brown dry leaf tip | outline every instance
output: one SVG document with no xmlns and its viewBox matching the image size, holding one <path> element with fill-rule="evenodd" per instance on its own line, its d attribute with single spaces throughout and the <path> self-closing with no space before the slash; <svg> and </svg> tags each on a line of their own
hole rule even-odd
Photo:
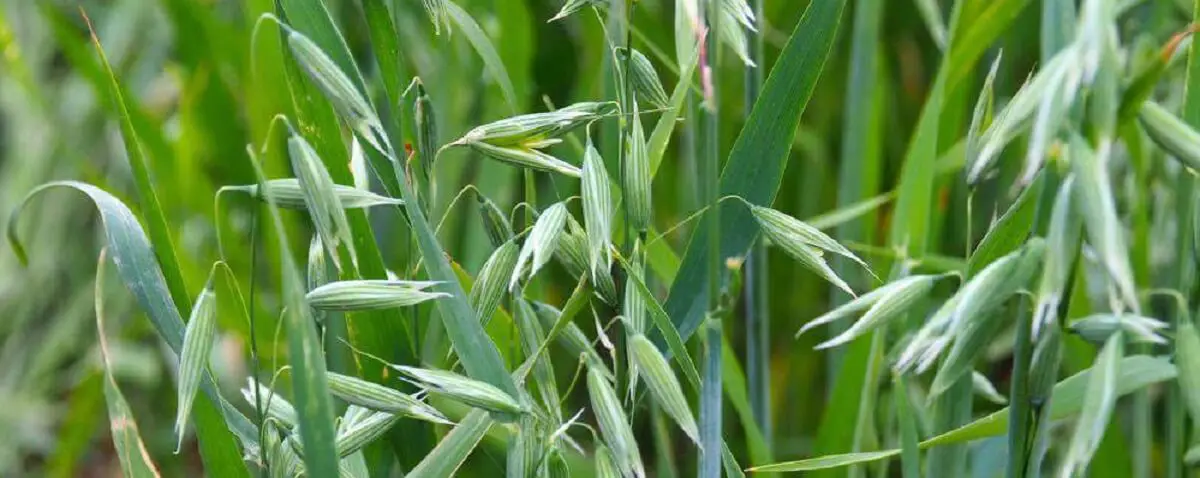
<svg viewBox="0 0 1200 478">
<path fill-rule="evenodd" d="M 1186 39 L 1187 39 L 1200 29 L 1200 24 L 1191 23 L 1183 30 L 1174 34 L 1163 47 L 1160 53 L 1160 60 L 1164 63 L 1168 62 L 1173 57 L 1178 46 Z"/>
</svg>

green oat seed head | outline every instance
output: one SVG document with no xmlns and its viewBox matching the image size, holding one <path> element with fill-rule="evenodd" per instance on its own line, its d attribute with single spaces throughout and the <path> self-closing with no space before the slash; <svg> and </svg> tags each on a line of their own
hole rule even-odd
<svg viewBox="0 0 1200 478">
<path fill-rule="evenodd" d="M 613 464 L 620 471 L 620 475 L 629 478 L 642 478 L 646 476 L 644 465 L 640 456 L 637 442 L 619 398 L 603 373 L 594 366 L 589 366 L 587 374 L 587 386 L 593 413 L 597 420 L 604 443 L 612 452 L 611 457 Z"/>
<path fill-rule="evenodd" d="M 1119 314 L 1107 313 L 1102 313 L 1090 315 L 1074 321 L 1069 324 L 1069 329 L 1084 339 L 1096 345 L 1103 345 L 1111 335 L 1119 330 L 1124 332 L 1129 341 L 1164 345 L 1169 342 L 1159 334 L 1169 327 L 1167 323 L 1157 319 L 1128 313 Z"/>
<path fill-rule="evenodd" d="M 480 270 L 468 296 L 468 300 L 471 307 L 478 315 L 480 321 L 485 324 L 489 321 L 498 309 L 508 288 L 509 281 L 514 275 L 518 261 L 518 248 L 513 240 L 509 240 L 493 251 Z"/>
<path fill-rule="evenodd" d="M 179 359 L 178 382 L 178 404 L 175 425 L 177 440 L 176 454 L 181 450 L 184 431 L 201 381 L 207 370 L 212 349 L 216 336 L 216 321 L 217 301 L 213 282 L 217 271 L 213 268 L 205 287 L 194 303 L 185 331 Z"/>
<path fill-rule="evenodd" d="M 859 258 L 842 245 L 814 227 L 774 209 L 746 203 L 765 236 L 774 244 L 778 246 L 803 265 L 836 286 L 852 296 L 856 295 L 846 282 L 834 272 L 824 259 L 822 249 L 851 259 L 870 272 L 870 268 Z"/>
<path fill-rule="evenodd" d="M 699 430 L 678 379 L 663 355 L 653 343 L 642 334 L 636 334 L 628 343 L 633 361 L 633 366 L 638 370 L 639 376 L 643 377 L 652 397 L 672 419 L 697 446 L 701 446 Z"/>
<path fill-rule="evenodd" d="M 490 384 L 447 371 L 389 364 L 390 367 L 402 373 L 418 385 L 429 391 L 477 408 L 504 415 L 519 415 L 529 413 L 529 408 L 510 395 Z"/>
<path fill-rule="evenodd" d="M 509 290 L 515 290 L 528 263 L 529 272 L 526 278 L 530 279 L 552 258 L 565 225 L 568 213 L 565 202 L 558 202 L 545 209 L 538 218 L 522 246 L 509 280 Z"/>
<path fill-rule="evenodd" d="M 320 310 L 333 311 L 356 311 L 375 310 L 410 306 L 437 299 L 450 297 L 450 293 L 440 292 L 430 292 L 425 290 L 440 283 L 435 281 L 381 280 L 352 280 L 332 282 L 307 292 L 305 298 L 310 307 Z"/>
<path fill-rule="evenodd" d="M 333 193 L 337 198 L 341 208 L 348 209 L 355 209 L 391 205 L 403 205 L 403 200 L 384 196 L 356 187 L 334 184 Z M 307 204 L 298 178 L 269 179 L 265 184 L 265 190 L 279 207 L 290 209 L 307 210 Z M 218 194 L 227 191 L 243 192 L 255 198 L 265 202 L 265 196 L 260 193 L 258 184 L 245 185 L 224 186 Z"/>
<path fill-rule="evenodd" d="M 613 205 L 609 177 L 602 158 L 593 143 L 589 131 L 583 162 L 582 182 L 581 189 L 585 228 L 588 240 L 588 262 L 593 282 L 597 282 L 600 274 L 607 274 L 612 261 L 611 248 Z"/>
<path fill-rule="evenodd" d="M 335 183 L 314 149 L 302 136 L 293 131 L 288 140 L 288 151 L 292 167 L 302 191 L 305 204 L 314 227 L 336 268 L 340 271 L 344 270 L 339 250 L 343 245 L 346 249 L 356 271 L 357 259 L 352 235 L 346 214 L 335 192 Z"/>
<path fill-rule="evenodd" d="M 415 418 L 433 423 L 446 424 L 453 424 L 437 410 L 415 398 L 391 388 L 351 376 L 327 372 L 331 393 L 348 403 L 371 410 Z"/>
</svg>

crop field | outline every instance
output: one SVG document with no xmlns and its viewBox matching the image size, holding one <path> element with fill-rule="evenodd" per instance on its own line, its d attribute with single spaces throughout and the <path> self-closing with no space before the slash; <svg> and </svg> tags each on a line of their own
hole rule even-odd
<svg viewBox="0 0 1200 478">
<path fill-rule="evenodd" d="M 1200 207 L 1200 0 L 0 0 L 0 255 L 0 476 L 77 477 L 675 477 L 1200 477 Z"/>
</svg>

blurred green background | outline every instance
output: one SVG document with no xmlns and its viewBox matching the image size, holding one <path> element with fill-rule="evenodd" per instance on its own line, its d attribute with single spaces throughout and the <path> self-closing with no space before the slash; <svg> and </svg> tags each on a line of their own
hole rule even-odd
<svg viewBox="0 0 1200 478">
<path fill-rule="evenodd" d="M 221 314 L 216 370 L 232 392 L 249 369 L 248 336 L 256 333 L 265 364 L 276 359 L 275 316 L 281 302 L 275 292 L 278 253 L 253 230 L 255 207 L 249 200 L 226 198 L 216 211 L 213 197 L 220 186 L 255 182 L 244 147 L 263 143 L 271 116 L 291 113 L 277 30 L 269 22 L 252 38 L 256 19 L 275 8 L 271 0 L 0 0 L 0 215 L 6 217 L 32 188 L 51 179 L 77 179 L 95 184 L 137 205 L 113 104 L 80 11 L 87 13 L 135 108 L 130 115 L 150 133 L 142 138 L 189 290 L 198 291 L 218 255 L 216 227 L 221 226 L 228 260 L 243 286 L 255 282 L 255 332 L 234 313 Z M 116 469 L 102 398 L 93 304 L 93 283 L 102 237 L 93 205 L 70 194 L 51 194 L 32 203 L 18 229 L 31 246 L 30 263 L 23 267 L 5 244 L 0 246 L 0 476 L 112 476 Z M 891 190 L 942 53 L 916 3 L 933 3 L 945 17 L 950 2 L 900 0 L 850 1 L 832 54 L 803 117 L 775 207 L 802 219 Z M 386 79 L 404 85 L 419 75 L 432 98 L 442 144 L 474 126 L 517 113 L 606 97 L 603 31 L 590 13 L 547 24 L 561 0 L 459 0 L 479 23 L 497 49 L 515 88 L 516 104 L 510 105 L 463 34 L 435 35 L 418 0 L 392 0 L 407 77 Z M 797 328 L 841 297 L 800 265 L 769 252 L 769 420 L 775 457 L 811 455 L 829 391 L 840 370 L 839 355 L 811 351 L 823 334 L 791 339 Z M 109 335 L 116 344 L 116 372 L 155 460 L 171 477 L 200 473 L 194 444 L 173 455 L 174 359 L 117 281 L 109 281 Z M 516 169 L 454 149 L 438 159 L 434 218 L 446 217 L 439 234 L 446 251 L 467 271 L 476 272 L 491 251 L 469 200 L 449 208 L 458 190 L 471 183 L 507 210 L 522 198 L 523 182 Z M 970 222 L 954 145 L 963 133 L 983 71 L 948 102 L 946 125 L 937 181 L 933 248 L 951 265 L 1011 201 L 1005 180 L 989 183 L 976 193 Z M 657 227 L 666 231 L 698 209 L 696 168 L 687 133 L 677 134 L 654 188 Z M 1037 63 L 1041 30 L 1038 2 L 1031 2 L 979 64 L 984 68 L 1001 48 L 1006 59 L 996 86 L 1000 98 L 1012 94 Z M 641 0 L 634 19 L 634 44 L 650 56 L 667 87 L 674 84 L 673 4 L 668 0 Z M 1183 26 L 1191 11 L 1170 0 L 1139 2 L 1123 20 L 1125 42 L 1149 52 Z M 851 21 L 859 8 L 883 8 L 874 74 L 864 88 L 850 89 Z M 744 68 L 728 50 L 720 67 L 722 159 L 742 125 Z M 808 3 L 802 0 L 764 0 L 765 73 Z M 838 236 L 881 265 L 889 258 L 885 243 L 888 205 L 840 230 Z M 398 271 L 411 259 L 412 247 L 394 215 L 371 216 L 385 262 Z M 373 55 L 361 6 L 353 0 L 326 0 L 356 56 Z M 558 267 L 537 281 L 547 297 L 564 299 L 575 282 Z M 746 334 L 738 311 L 724 330 L 743 366 Z M 485 448 L 470 463 L 480 471 L 500 472 L 504 449 Z M 726 437 L 739 456 L 746 452 L 738 415 L 726 412 Z M 536 185 L 541 197 L 570 196 L 575 185 L 545 177 Z M 287 165 L 277 144 L 265 158 L 268 177 L 287 176 Z M 999 350 L 987 375 L 1006 388 L 1006 351 Z M 855 124 L 864 129 L 854 158 L 847 158 L 844 136 Z M 1076 347 L 1067 368 L 1073 371 L 1090 363 L 1088 347 Z M 691 228 L 689 223 L 667 236 L 676 251 L 682 251 Z M 868 115 L 848 117 L 854 96 L 866 101 Z M 286 213 L 289 226 L 300 232 L 308 226 L 300 214 Z M 849 274 L 856 290 L 871 286 L 863 274 Z M 343 349 L 331 346 L 331 364 L 346 360 Z M 294 251 L 307 249 L 306 233 L 296 233 Z M 558 153 L 576 163 L 578 152 L 562 145 Z M 1121 459 L 1111 458 L 1114 476 L 1121 476 Z M 1011 161 L 1001 175 L 1013 175 L 1019 161 Z M 650 424 L 637 427 L 650 443 Z M 859 167 L 841 171 L 849 159 Z M 668 285 L 650 280 L 661 293 Z M 501 340 L 508 331 L 492 327 Z"/>
</svg>

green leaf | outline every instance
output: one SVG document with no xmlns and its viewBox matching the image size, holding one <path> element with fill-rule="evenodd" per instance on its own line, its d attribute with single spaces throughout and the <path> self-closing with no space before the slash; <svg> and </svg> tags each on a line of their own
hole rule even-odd
<svg viewBox="0 0 1200 478">
<path fill-rule="evenodd" d="M 167 283 L 155 259 L 149 240 L 130 209 L 117 198 L 95 186 L 74 181 L 54 181 L 42 185 L 31 191 L 8 219 L 8 242 L 18 257 L 25 257 L 25 250 L 17 235 L 17 225 L 21 212 L 33 197 L 54 187 L 65 187 L 82 192 L 94 202 L 100 213 L 109 250 L 121 278 L 164 341 L 177 354 L 184 344 L 184 322 L 167 292 Z M 204 461 L 210 469 L 230 473 L 234 476 L 246 476 L 246 467 L 229 431 L 233 431 L 241 443 L 257 446 L 257 434 L 249 420 L 222 398 L 210 376 L 206 376 L 200 386 L 206 396 L 196 402 L 196 428 L 202 442 L 202 454 L 206 453 L 203 443 L 205 436 L 212 436 L 222 447 L 212 448 L 211 452 L 219 453 Z M 217 410 L 213 401 L 220 402 L 222 412 Z M 222 413 L 226 424 L 221 423 Z"/>
<path fill-rule="evenodd" d="M 180 269 L 168 227 L 156 194 L 153 187 L 153 181 L 139 137 L 139 132 L 132 120 L 130 105 L 126 103 L 123 94 L 123 89 L 105 54 L 96 33 L 92 30 L 90 22 L 85 15 L 91 37 L 102 66 L 108 80 L 110 98 L 115 104 L 119 117 L 122 138 L 133 174 L 141 206 L 146 212 L 150 242 L 154 245 L 153 252 L 161 267 L 170 295 L 177 306 L 190 309 L 191 303 Z"/>
<path fill-rule="evenodd" d="M 507 103 L 514 112 L 519 110 L 519 103 L 512 82 L 496 48 L 483 30 L 470 14 L 454 2 L 449 0 L 444 0 L 445 10 L 449 17 L 463 33 L 471 45 L 479 55 L 489 73 L 499 85 Z"/>
<path fill-rule="evenodd" d="M 472 410 L 450 433 L 446 435 L 430 453 L 426 455 L 416 467 L 405 476 L 409 478 L 447 478 L 453 476 L 457 470 L 494 423 L 487 411 L 479 410 Z"/>
<path fill-rule="evenodd" d="M 800 117 L 811 95 L 832 47 L 846 0 L 827 0 L 809 5 L 767 79 L 760 97 L 734 145 L 721 176 L 719 196 L 737 195 L 754 204 L 767 206 L 772 203 L 780 185 Z M 672 285 L 666 308 L 681 337 L 689 337 L 702 322 L 708 303 L 707 251 L 711 240 L 704 227 L 692 234 L 676 281 Z M 744 256 L 758 233 L 753 217 L 745 208 L 722 206 L 719 243 L 722 257 Z M 727 279 L 729 271 L 721 269 L 721 283 Z"/>
<path fill-rule="evenodd" d="M 1031 186 L 1024 189 L 1013 205 L 1009 207 L 997 222 L 988 231 L 968 260 L 967 277 L 973 277 L 987 265 L 1017 249 L 1028 238 L 1037 210 L 1037 203 L 1045 182 L 1044 174 L 1040 174 Z"/>
<path fill-rule="evenodd" d="M 276 235 L 280 254 L 281 285 L 286 311 L 283 315 L 287 326 L 288 354 L 291 368 L 290 373 L 293 383 L 293 399 L 296 404 L 305 469 L 310 476 L 334 476 L 338 474 L 338 455 L 335 448 L 334 412 L 326 375 L 327 369 L 320 337 L 317 332 L 311 310 L 305 300 L 305 278 L 297 269 L 282 220 L 273 199 L 267 196 L 267 208 L 272 226 Z M 251 161 L 261 183 L 266 180 L 256 159 L 252 157 Z"/>
<path fill-rule="evenodd" d="M 166 344 L 177 354 L 181 351 L 185 328 L 180 312 L 172 301 L 163 274 L 153 254 L 153 248 L 133 213 L 116 197 L 92 185 L 73 181 L 55 181 L 40 186 L 29 193 L 9 218 L 7 232 L 9 242 L 17 257 L 25 257 L 25 251 L 18 237 L 17 226 L 21 212 L 32 198 L 49 189 L 61 187 L 73 189 L 85 194 L 94 202 L 101 216 L 109 252 L 114 259 L 119 275 Z M 211 376 L 206 374 L 200 388 L 205 393 L 194 405 L 194 420 L 201 443 L 201 452 L 207 469 L 225 476 L 249 476 L 233 435 L 245 446 L 257 446 L 257 435 L 254 425 L 221 397 Z"/>
<path fill-rule="evenodd" d="M 915 408 L 911 401 L 906 377 L 902 374 L 894 374 L 893 379 L 893 395 L 896 411 L 901 444 L 903 478 L 920 478 L 919 433 L 917 429 Z"/>
<path fill-rule="evenodd" d="M 1116 396 L 1122 396 L 1152 384 L 1174 379 L 1177 373 L 1176 368 L 1166 358 L 1137 355 L 1122 358 L 1118 364 L 1118 373 L 1115 381 L 1117 385 Z M 968 442 L 1005 433 L 1009 417 L 1009 407 L 952 430 L 919 443 L 921 449 Z M 821 456 L 809 459 L 779 463 L 749 469 L 759 472 L 773 471 L 788 472 L 834 468 L 884 459 L 899 455 L 902 450 L 892 449 L 880 451 Z M 1090 370 L 1085 370 L 1060 382 L 1054 387 L 1049 416 L 1052 420 L 1067 418 L 1079 412 L 1083 407 Z"/>
<path fill-rule="evenodd" d="M 104 290 L 106 262 L 106 253 L 102 251 L 98 263 L 95 286 L 96 325 L 99 339 L 101 359 L 103 366 L 104 393 L 107 405 L 114 448 L 120 462 L 123 475 L 128 478 L 159 477 L 160 474 L 142 440 L 132 411 L 117 384 L 112 372 L 111 356 L 104 326 Z"/>
<path fill-rule="evenodd" d="M 892 457 L 901 454 L 899 448 L 881 451 L 849 453 L 836 455 L 830 455 L 804 460 L 780 463 L 750 468 L 748 471 L 755 472 L 785 472 L 806 471 L 836 468 L 862 463 L 870 462 Z"/>
</svg>

